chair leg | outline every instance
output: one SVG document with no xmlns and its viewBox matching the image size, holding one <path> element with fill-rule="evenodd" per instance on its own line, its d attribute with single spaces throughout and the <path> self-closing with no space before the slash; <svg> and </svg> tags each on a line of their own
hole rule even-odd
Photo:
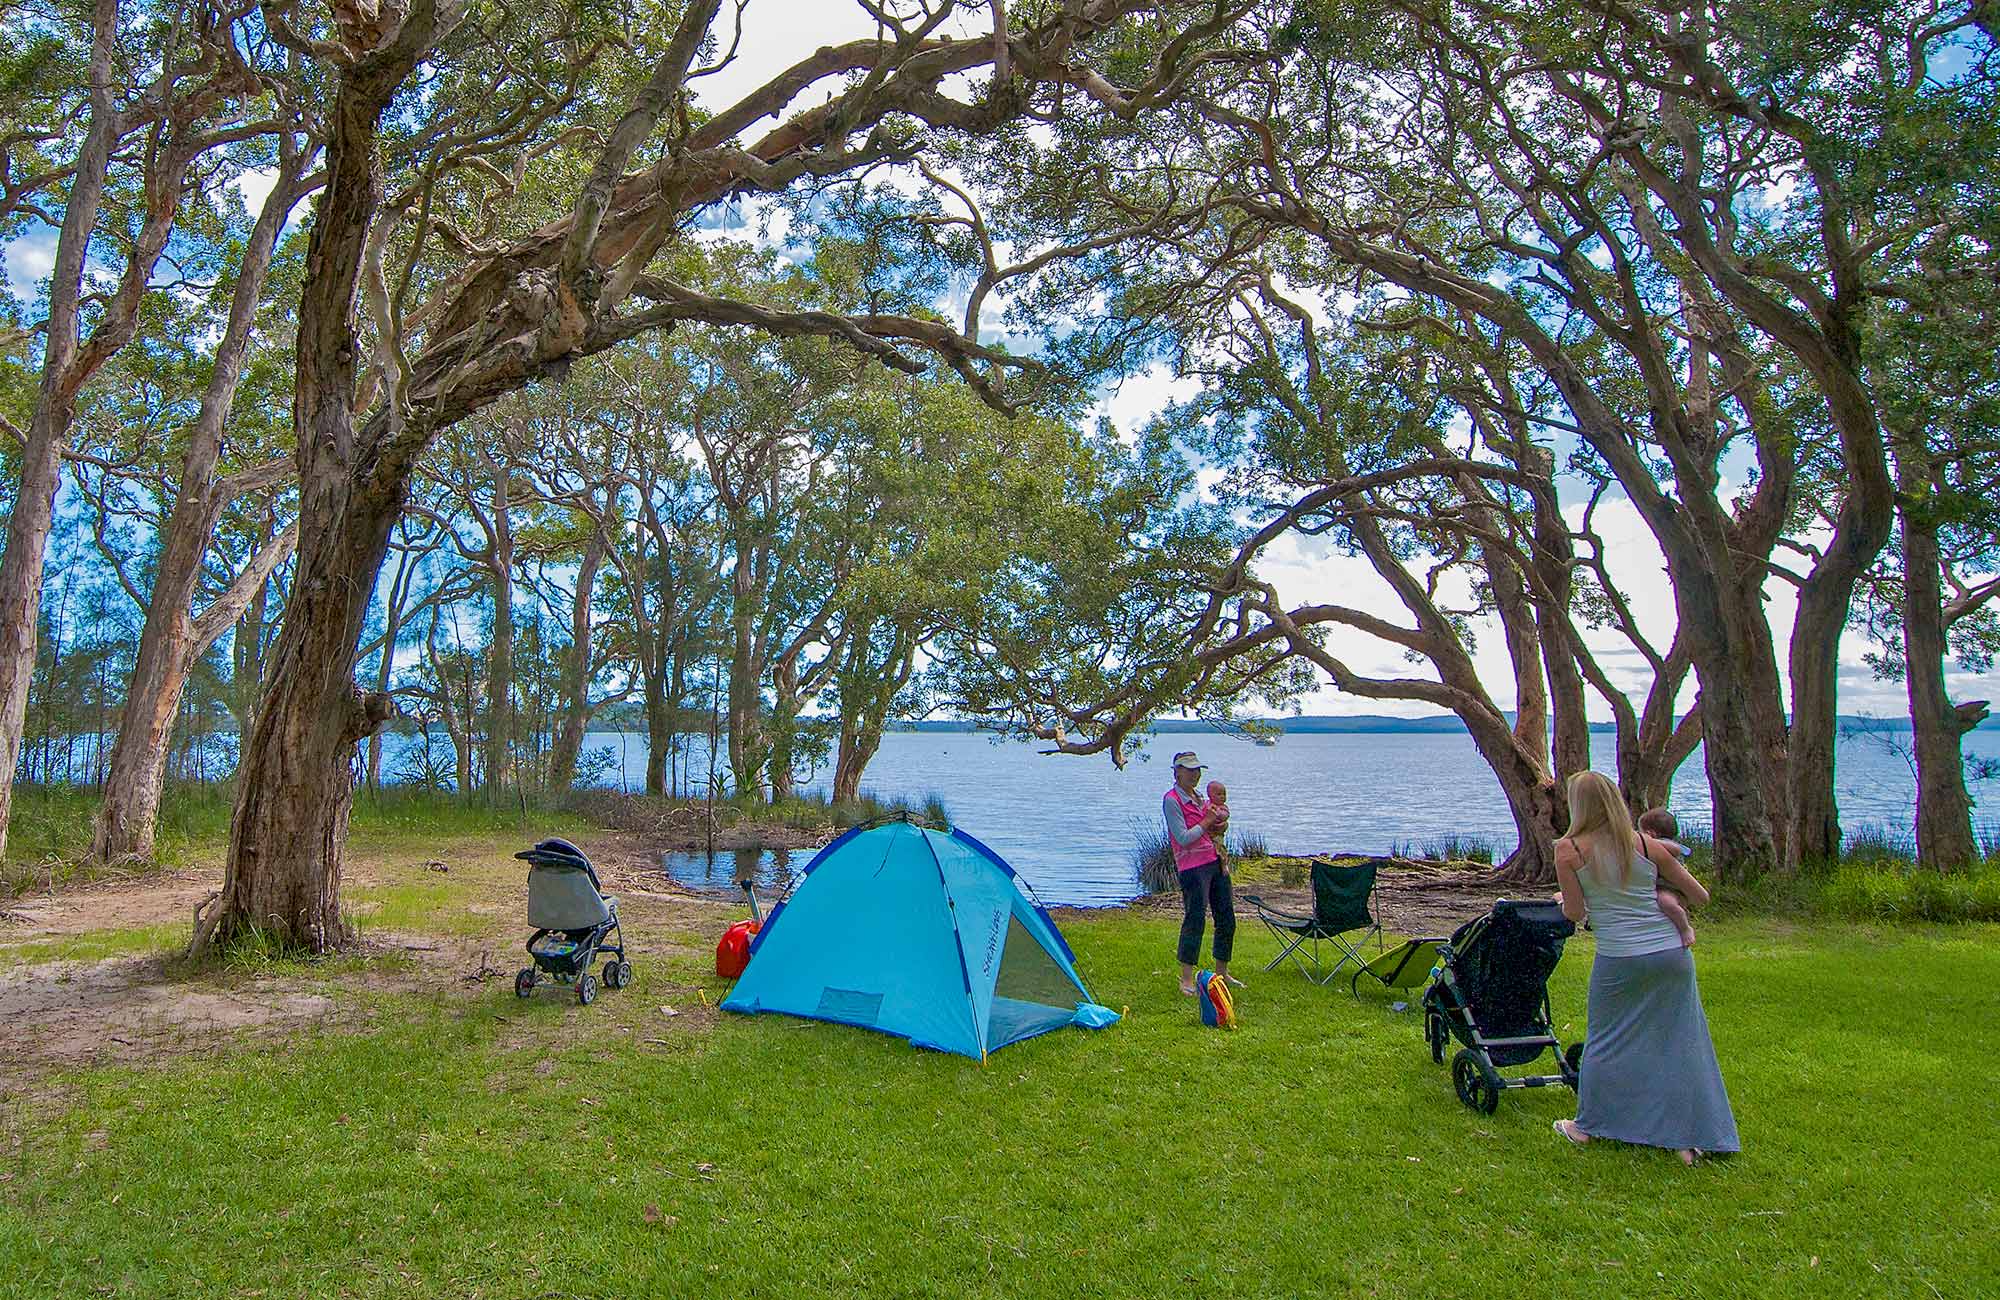
<svg viewBox="0 0 2000 1300">
<path fill-rule="evenodd" d="M 1343 969 L 1350 961 L 1359 966 L 1365 966 L 1366 960 L 1356 945 L 1347 939 L 1345 935 L 1333 935 L 1328 937 L 1328 943 L 1339 951 L 1341 955 L 1333 964 L 1328 974 L 1327 983 Z"/>
<path fill-rule="evenodd" d="M 1259 917 L 1283 946 L 1281 952 L 1262 969 L 1267 973 L 1274 970 L 1290 957 L 1309 981 L 1319 983 L 1298 955 L 1298 950 L 1307 940 L 1307 936 L 1283 929 L 1266 918 Z M 1314 966 L 1318 965 L 1316 951 L 1313 955 Z"/>
<path fill-rule="evenodd" d="M 1286 947 L 1266 970 L 1268 971 L 1289 957 L 1308 981 L 1317 982 L 1313 974 L 1299 954 L 1299 950 L 1307 942 L 1306 935 L 1292 935 Z M 1316 951 L 1307 950 L 1313 967 L 1317 968 L 1319 964 Z"/>
</svg>

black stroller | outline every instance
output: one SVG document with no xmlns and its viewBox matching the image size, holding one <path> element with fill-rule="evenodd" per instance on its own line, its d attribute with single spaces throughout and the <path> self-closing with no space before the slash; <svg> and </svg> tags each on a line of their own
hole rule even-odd
<svg viewBox="0 0 2000 1300">
<path fill-rule="evenodd" d="M 549 982 L 575 985 L 578 1003 L 589 1005 L 595 998 L 598 981 L 589 971 L 601 952 L 613 955 L 602 967 L 603 984 L 614 990 L 629 984 L 632 970 L 625 958 L 615 898 L 603 895 L 594 868 L 582 851 L 566 840 L 551 837 L 514 856 L 530 863 L 528 886 L 528 922 L 538 928 L 525 946 L 535 965 L 518 971 L 515 987 L 516 996 L 526 999 L 545 977 Z"/>
<path fill-rule="evenodd" d="M 1443 1063 L 1447 1042 L 1454 1037 L 1463 1045 L 1453 1060 L 1453 1079 L 1461 1102 L 1482 1114 L 1493 1114 L 1503 1089 L 1559 1085 L 1576 1088 L 1583 1043 L 1575 1042 L 1566 1049 L 1553 1033 L 1547 984 L 1575 927 L 1554 901 L 1513 901 L 1497 900 L 1490 913 L 1461 926 L 1439 950 L 1439 960 L 1424 996 L 1425 1034 L 1434 1062 Z M 1539 1058 L 1546 1049 L 1555 1052 L 1559 1074 L 1503 1077 L 1499 1068 L 1524 1065 Z"/>
</svg>

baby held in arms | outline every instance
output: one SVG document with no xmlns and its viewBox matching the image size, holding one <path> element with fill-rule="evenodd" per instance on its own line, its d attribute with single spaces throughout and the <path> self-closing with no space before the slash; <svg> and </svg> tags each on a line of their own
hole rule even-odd
<svg viewBox="0 0 2000 1300">
<path fill-rule="evenodd" d="M 1217 854 L 1218 861 L 1226 866 L 1227 860 L 1225 844 L 1229 813 L 1227 802 L 1227 787 L 1221 780 L 1211 780 L 1206 788 L 1207 802 L 1221 813 L 1221 820 L 1209 833 Z"/>
<path fill-rule="evenodd" d="M 1640 816 L 1636 825 L 1641 832 L 1658 840 L 1684 864 L 1690 852 L 1688 847 L 1678 841 L 1678 824 L 1675 815 L 1663 806 L 1649 810 Z M 1683 947 L 1694 947 L 1695 936 L 1684 900 L 1671 888 L 1660 886 L 1656 891 L 1656 899 L 1660 910 L 1679 934 Z"/>
</svg>

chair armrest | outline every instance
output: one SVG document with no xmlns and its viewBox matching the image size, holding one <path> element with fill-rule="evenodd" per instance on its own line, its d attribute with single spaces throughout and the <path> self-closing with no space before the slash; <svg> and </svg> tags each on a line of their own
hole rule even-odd
<svg viewBox="0 0 2000 1300">
<path fill-rule="evenodd" d="M 1314 918 L 1309 914 L 1284 911 L 1267 905 L 1260 896 L 1244 895 L 1243 901 L 1252 905 L 1259 914 L 1275 917 L 1291 922 L 1308 923 Z"/>
</svg>

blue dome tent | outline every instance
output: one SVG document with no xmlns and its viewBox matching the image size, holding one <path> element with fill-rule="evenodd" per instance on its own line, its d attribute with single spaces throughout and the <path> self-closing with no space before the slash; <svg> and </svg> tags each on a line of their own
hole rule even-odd
<svg viewBox="0 0 2000 1300">
<path fill-rule="evenodd" d="M 1092 1003 L 1074 967 L 1074 956 L 1049 916 L 1011 867 L 989 848 L 959 829 L 946 832 L 898 821 L 850 829 L 815 856 L 789 898 L 773 910 L 757 936 L 747 968 L 722 1006 L 725 1010 L 748 1013 L 772 1012 L 847 1024 L 904 1037 L 914 1045 L 983 1059 L 992 1050 L 1073 1023 L 1099 1028 L 1118 1017 Z"/>
</svg>

